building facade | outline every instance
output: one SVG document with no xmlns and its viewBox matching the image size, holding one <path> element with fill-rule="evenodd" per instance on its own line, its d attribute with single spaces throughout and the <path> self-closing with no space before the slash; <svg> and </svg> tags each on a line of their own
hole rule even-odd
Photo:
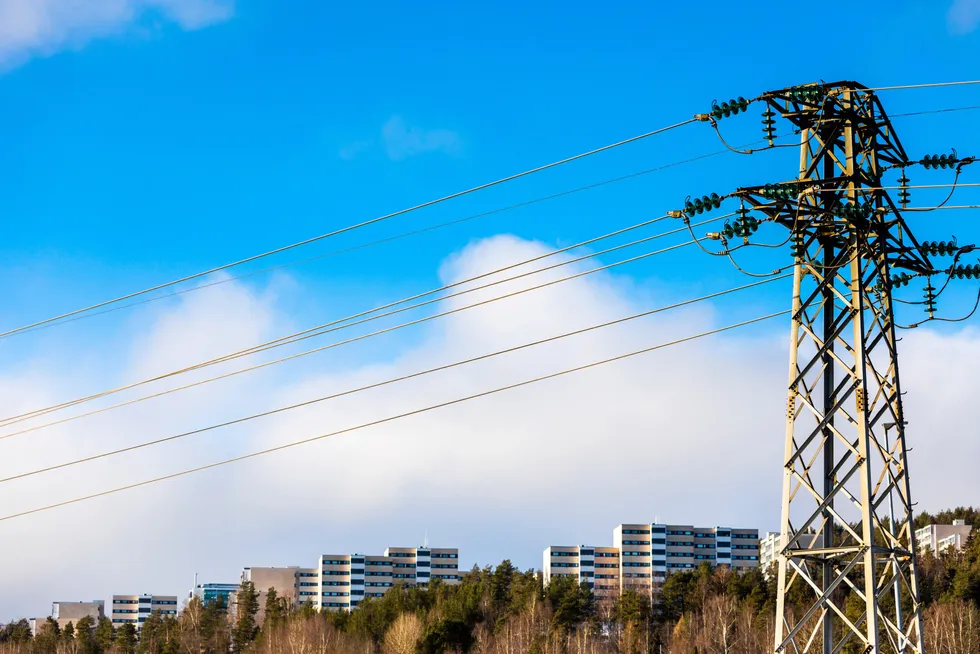
<svg viewBox="0 0 980 654">
<path fill-rule="evenodd" d="M 620 553 L 618 549 L 611 547 L 580 545 L 582 546 L 555 546 L 544 549 L 542 571 L 544 585 L 548 585 L 554 577 L 573 577 L 577 583 L 587 584 L 597 598 L 601 599 L 618 597 L 620 590 Z"/>
<path fill-rule="evenodd" d="M 178 609 L 177 596 L 151 595 L 112 595 L 111 621 L 114 627 L 119 627 L 125 624 L 132 624 L 139 630 L 148 617 L 153 613 L 159 613 L 166 616 L 176 616 Z"/>
<path fill-rule="evenodd" d="M 220 600 L 226 608 L 230 606 L 231 602 L 231 596 L 240 590 L 240 584 L 212 583 L 206 583 L 202 584 L 196 584 L 194 589 L 190 592 L 190 597 L 198 597 L 204 606 L 208 606 Z"/>
<path fill-rule="evenodd" d="M 53 602 L 50 617 L 58 624 L 58 628 L 62 630 L 69 624 L 77 625 L 79 621 L 86 617 L 90 618 L 96 623 L 105 616 L 104 608 L 105 604 L 104 600 L 94 600 L 90 602 Z M 43 618 L 31 618 L 29 622 L 32 633 L 35 637 L 40 627 L 47 621 Z"/>
<path fill-rule="evenodd" d="M 623 523 L 613 530 L 613 547 L 582 546 L 553 546 L 544 550 L 542 565 L 543 582 L 547 585 L 553 577 L 573 576 L 590 587 L 597 598 L 614 597 L 629 589 L 648 595 L 672 572 L 694 569 L 705 562 L 713 566 L 725 565 L 737 571 L 757 568 L 760 563 L 758 530 L 726 527 L 702 527 L 648 523 Z"/>
<path fill-rule="evenodd" d="M 966 544 L 972 531 L 972 526 L 966 525 L 965 520 L 953 520 L 952 525 L 931 524 L 916 530 L 915 534 L 919 553 L 923 553 L 928 550 L 938 554 L 948 549 L 961 550 Z"/>
<path fill-rule="evenodd" d="M 764 538 L 760 540 L 759 549 L 759 565 L 767 579 L 775 572 L 773 566 L 777 563 L 778 554 L 784 546 L 785 539 L 781 534 L 774 532 L 768 532 Z M 822 534 L 804 534 L 797 542 L 796 549 L 823 548 L 823 539 Z"/>
<path fill-rule="evenodd" d="M 270 589 L 275 588 L 279 596 L 288 596 L 293 606 L 309 602 L 317 610 L 353 610 L 366 597 L 380 597 L 397 585 L 413 585 L 426 586 L 434 579 L 446 584 L 457 584 L 461 582 L 458 548 L 388 547 L 382 555 L 348 554 L 326 554 L 319 556 L 317 568 L 246 568 L 243 572 L 242 581 L 251 581 L 260 595 L 260 614 Z"/>
</svg>

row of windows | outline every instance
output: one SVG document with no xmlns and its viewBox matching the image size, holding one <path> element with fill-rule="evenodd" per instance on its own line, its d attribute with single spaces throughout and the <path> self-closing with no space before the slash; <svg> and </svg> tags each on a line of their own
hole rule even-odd
<svg viewBox="0 0 980 654">
<path fill-rule="evenodd" d="M 366 582 L 364 586 L 373 587 L 392 587 L 394 583 L 390 582 Z"/>
<path fill-rule="evenodd" d="M 349 576 L 355 571 L 338 571 L 334 570 L 332 571 L 324 571 L 321 573 L 325 576 Z"/>
<path fill-rule="evenodd" d="M 365 560 L 363 557 L 352 557 L 351 559 L 351 563 L 354 564 L 364 564 Z"/>
<path fill-rule="evenodd" d="M 580 552 L 581 556 L 594 556 L 594 550 L 590 549 L 581 549 Z"/>
<path fill-rule="evenodd" d="M 583 567 L 594 567 L 594 561 L 588 560 L 589 561 L 584 560 L 579 564 Z"/>
<path fill-rule="evenodd" d="M 622 533 L 625 534 L 630 534 L 647 535 L 651 534 L 649 530 L 624 529 Z"/>
<path fill-rule="evenodd" d="M 578 556 L 578 552 L 552 552 L 551 555 L 553 557 L 567 557 Z"/>
<path fill-rule="evenodd" d="M 651 575 L 648 573 L 624 573 L 624 578 L 650 578 Z"/>
<path fill-rule="evenodd" d="M 589 578 L 594 576 L 594 573 L 590 571 L 582 571 L 580 576 L 584 577 Z"/>
<path fill-rule="evenodd" d="M 647 552 L 633 551 L 624 551 L 623 554 L 624 557 L 634 556 L 648 556 L 651 554 Z"/>
<path fill-rule="evenodd" d="M 297 585 L 301 587 L 305 587 L 316 586 L 318 585 L 318 582 L 299 582 Z"/>
<path fill-rule="evenodd" d="M 432 554 L 431 558 L 435 559 L 436 558 L 454 558 L 452 559 L 458 558 L 458 555 L 454 553 L 436 553 Z"/>
<path fill-rule="evenodd" d="M 115 614 L 126 614 L 135 613 L 139 612 L 135 609 L 113 609 L 112 613 Z"/>
<path fill-rule="evenodd" d="M 623 562 L 623 567 L 649 567 L 652 565 L 648 562 Z"/>
<path fill-rule="evenodd" d="M 383 576 L 391 576 L 391 572 L 381 571 L 368 571 L 364 573 L 364 577 Z"/>
<path fill-rule="evenodd" d="M 757 550 L 759 546 L 755 545 L 742 545 L 734 544 L 736 545 L 732 545 L 732 549 L 750 549 Z"/>
<path fill-rule="evenodd" d="M 314 577 L 318 576 L 317 573 L 313 572 L 314 573 L 306 572 L 300 572 L 295 574 L 296 577 Z"/>
<path fill-rule="evenodd" d="M 416 575 L 414 573 L 412 574 L 407 574 L 397 573 L 391 576 L 396 579 L 405 579 L 409 578 L 414 579 Z"/>
<path fill-rule="evenodd" d="M 595 554 L 595 558 L 618 558 L 618 553 L 614 552 L 600 552 Z"/>
<path fill-rule="evenodd" d="M 669 541 L 666 545 L 673 546 L 694 546 L 693 541 Z"/>
<path fill-rule="evenodd" d="M 328 582 L 323 582 L 323 586 L 350 586 L 350 581 L 330 581 Z"/>
<path fill-rule="evenodd" d="M 460 580 L 463 578 L 459 575 L 435 575 L 437 578 L 442 579 Z"/>
<path fill-rule="evenodd" d="M 758 560 L 758 556 L 733 556 L 732 558 L 735 560 Z"/>
<path fill-rule="evenodd" d="M 702 555 L 698 554 L 693 558 L 701 560 L 705 559 L 710 560 L 714 560 L 716 557 L 713 555 Z"/>
<path fill-rule="evenodd" d="M 458 569 L 458 564 L 432 564 L 432 568 L 437 569 Z"/>
<path fill-rule="evenodd" d="M 598 585 L 597 584 L 596 589 L 601 590 L 614 590 L 618 588 L 617 586 L 611 585 Z"/>
<path fill-rule="evenodd" d="M 617 568 L 620 566 L 616 563 L 596 563 L 594 568 Z"/>
<path fill-rule="evenodd" d="M 758 539 L 757 533 L 755 534 L 732 534 L 732 539 Z"/>
<path fill-rule="evenodd" d="M 688 530 L 667 530 L 666 533 L 668 535 L 692 535 L 693 532 Z"/>
<path fill-rule="evenodd" d="M 114 623 L 136 623 L 137 621 L 138 620 L 132 619 L 125 619 L 113 618 L 112 621 Z"/>
<path fill-rule="evenodd" d="M 325 596 L 342 596 L 347 597 L 351 594 L 348 592 L 323 592 L 322 595 Z"/>
<path fill-rule="evenodd" d="M 395 552 L 397 553 L 392 553 L 391 552 L 390 557 L 395 558 L 404 558 L 413 557 L 414 555 L 410 553 Z"/>
<path fill-rule="evenodd" d="M 666 567 L 669 568 L 691 568 L 694 566 L 689 563 L 668 563 Z"/>
<path fill-rule="evenodd" d="M 137 600 L 113 599 L 113 604 L 138 604 Z"/>
<path fill-rule="evenodd" d="M 650 541 L 630 540 L 625 540 L 621 543 L 624 545 L 648 545 Z"/>
<path fill-rule="evenodd" d="M 595 574 L 595 578 L 602 579 L 617 579 L 618 575 L 599 574 Z"/>
<path fill-rule="evenodd" d="M 340 560 L 332 559 L 328 560 L 326 559 L 321 562 L 321 565 L 347 565 L 350 563 L 345 560 Z"/>
<path fill-rule="evenodd" d="M 550 564 L 553 567 L 578 567 L 578 563 L 566 562 L 554 562 Z"/>
<path fill-rule="evenodd" d="M 727 559 L 731 557 L 731 554 L 728 552 L 718 552 L 717 554 L 717 558 L 720 559 Z"/>
</svg>

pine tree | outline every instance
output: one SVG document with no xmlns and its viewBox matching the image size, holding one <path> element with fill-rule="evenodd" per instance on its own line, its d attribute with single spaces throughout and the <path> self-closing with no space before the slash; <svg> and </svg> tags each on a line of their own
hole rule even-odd
<svg viewBox="0 0 980 654">
<path fill-rule="evenodd" d="M 112 648 L 115 637 L 115 631 L 110 618 L 103 617 L 99 619 L 95 632 L 95 644 L 98 652 L 107 652 Z"/>
<path fill-rule="evenodd" d="M 232 643 L 234 651 L 238 653 L 244 652 L 248 645 L 256 639 L 259 630 L 254 620 L 259 608 L 259 595 L 251 582 L 244 582 L 237 594 L 237 620 L 232 633 Z"/>
<path fill-rule="evenodd" d="M 115 641 L 116 646 L 122 654 L 133 654 L 136 646 L 136 627 L 131 623 L 124 623 L 118 630 L 116 634 Z"/>
</svg>

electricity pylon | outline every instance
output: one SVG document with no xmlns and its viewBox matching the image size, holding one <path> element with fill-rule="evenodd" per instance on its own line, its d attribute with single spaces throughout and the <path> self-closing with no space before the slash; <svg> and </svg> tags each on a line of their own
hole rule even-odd
<svg viewBox="0 0 980 654">
<path fill-rule="evenodd" d="M 842 82 L 791 88 L 766 94 L 760 99 L 799 130 L 802 142 L 798 180 L 737 191 L 743 201 L 790 230 L 795 262 L 781 518 L 782 548 L 779 553 L 775 652 L 835 654 L 857 639 L 863 652 L 923 653 L 921 602 L 916 571 L 913 508 L 909 480 L 890 273 L 894 268 L 924 275 L 936 272 L 908 228 L 897 206 L 882 187 L 882 173 L 888 168 L 910 163 L 875 93 L 856 83 Z"/>
</svg>

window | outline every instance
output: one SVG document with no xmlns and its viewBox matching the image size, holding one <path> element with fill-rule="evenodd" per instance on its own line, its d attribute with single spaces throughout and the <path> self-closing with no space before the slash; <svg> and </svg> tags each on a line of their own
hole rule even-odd
<svg viewBox="0 0 980 654">
<path fill-rule="evenodd" d="M 721 538 L 730 538 L 731 536 L 731 532 L 729 531 L 723 530 L 719 530 L 717 531 L 716 532 L 716 537 Z"/>
<path fill-rule="evenodd" d="M 329 559 L 324 559 L 320 565 L 346 565 L 349 563 L 344 560 Z"/>
<path fill-rule="evenodd" d="M 351 559 L 351 563 L 354 564 L 363 564 L 366 562 L 365 561 L 364 557 L 352 557 Z"/>
<path fill-rule="evenodd" d="M 350 583 L 352 584 L 350 585 L 364 585 L 364 580 L 362 579 L 352 579 Z"/>
<path fill-rule="evenodd" d="M 583 549 L 581 550 L 580 551 L 580 555 L 583 556 L 594 556 L 594 550 L 590 549 Z"/>
<path fill-rule="evenodd" d="M 666 543 L 666 539 L 664 538 L 653 538 L 652 541 L 653 544 L 664 544 Z"/>
<path fill-rule="evenodd" d="M 649 541 L 641 540 L 624 540 L 622 545 L 650 545 Z"/>
<path fill-rule="evenodd" d="M 430 556 L 430 550 L 417 550 L 417 555 L 420 556 Z"/>
<path fill-rule="evenodd" d="M 594 576 L 594 572 L 590 571 L 582 571 L 580 576 L 587 577 L 592 577 Z"/>
<path fill-rule="evenodd" d="M 593 561 L 581 561 L 580 565 L 583 567 L 593 567 L 594 563 Z"/>
<path fill-rule="evenodd" d="M 423 571 L 419 570 L 416 572 L 416 576 L 420 578 L 425 578 L 430 576 L 430 572 L 428 571 Z"/>
<path fill-rule="evenodd" d="M 428 567 L 430 566 L 430 562 L 428 561 L 418 561 L 416 565 L 418 567 Z"/>
<path fill-rule="evenodd" d="M 600 552 L 595 554 L 596 558 L 618 558 L 618 553 L 610 552 Z"/>
<path fill-rule="evenodd" d="M 717 554 L 717 558 L 720 559 L 727 559 L 731 557 L 731 554 L 727 552 L 718 552 Z"/>
<path fill-rule="evenodd" d="M 363 568 L 358 568 L 356 569 L 351 569 L 350 573 L 354 575 L 363 575 L 365 571 Z"/>
</svg>

